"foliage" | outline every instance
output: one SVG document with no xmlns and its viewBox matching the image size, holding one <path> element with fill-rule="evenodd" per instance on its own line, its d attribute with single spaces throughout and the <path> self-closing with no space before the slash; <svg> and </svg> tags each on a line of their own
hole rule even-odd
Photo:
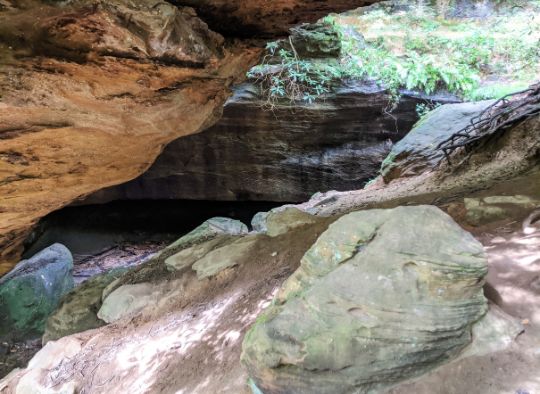
<svg viewBox="0 0 540 394">
<path fill-rule="evenodd" d="M 416 105 L 416 111 L 419 118 L 423 118 L 424 117 L 430 112 L 441 105 L 440 103 L 436 103 L 429 101 L 428 102 L 422 103 Z"/>
<path fill-rule="evenodd" d="M 328 60 L 300 59 L 294 50 L 279 49 L 278 43 L 269 43 L 267 49 L 269 54 L 261 64 L 250 71 L 248 76 L 261 84 L 271 107 L 282 101 L 312 103 L 318 98 L 324 98 L 337 80 L 349 78 L 375 80 L 388 88 L 394 98 L 398 98 L 401 89 L 416 90 L 431 94 L 438 90 L 445 90 L 470 100 L 502 97 L 514 88 L 528 85 L 540 76 L 540 1 L 534 0 L 523 6 L 510 7 L 503 13 L 495 14 L 484 19 L 446 19 L 440 16 L 446 13 L 452 2 L 444 1 L 436 2 L 435 7 L 427 7 L 423 12 L 401 11 L 390 11 L 384 7 L 373 7 L 370 11 L 327 16 L 323 22 L 339 30 L 342 43 L 342 58 Z"/>
<path fill-rule="evenodd" d="M 332 82 L 342 77 L 342 71 L 338 65 L 337 61 L 332 62 L 327 60 L 321 61 L 300 59 L 293 50 L 279 49 L 275 41 L 267 45 L 269 56 L 273 56 L 280 60 L 276 63 L 269 64 L 264 61 L 259 65 L 251 69 L 248 73 L 248 77 L 257 81 L 263 89 L 264 96 L 268 97 L 267 104 L 271 107 L 277 105 L 279 101 L 286 100 L 293 102 L 301 101 L 308 103 L 313 103 L 315 99 L 322 96 L 330 91 Z"/>
</svg>

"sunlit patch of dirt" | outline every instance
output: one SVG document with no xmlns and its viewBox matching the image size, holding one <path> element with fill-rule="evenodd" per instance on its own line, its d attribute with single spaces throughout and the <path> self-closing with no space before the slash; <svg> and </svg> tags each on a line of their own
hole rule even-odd
<svg viewBox="0 0 540 394">
<path fill-rule="evenodd" d="M 484 356 L 476 356 L 443 366 L 432 373 L 422 377 L 414 382 L 402 385 L 389 391 L 388 394 L 456 394 L 460 393 L 483 394 L 527 394 L 540 393 L 540 316 L 540 228 L 529 234 L 523 233 L 521 217 L 508 220 L 477 228 L 468 228 L 484 246 L 488 255 L 489 271 L 487 279 L 488 285 L 485 289 L 486 295 L 507 313 L 521 321 L 525 330 L 508 349 Z"/>
</svg>

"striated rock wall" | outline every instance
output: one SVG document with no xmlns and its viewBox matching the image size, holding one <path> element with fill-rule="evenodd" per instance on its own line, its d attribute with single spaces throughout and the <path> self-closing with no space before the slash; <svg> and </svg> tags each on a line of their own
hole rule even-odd
<svg viewBox="0 0 540 394">
<path fill-rule="evenodd" d="M 338 88 L 335 93 L 325 100 L 311 105 L 294 108 L 277 108 L 273 111 L 264 109 L 256 87 L 250 84 L 240 86 L 225 107 L 223 117 L 216 125 L 201 133 L 176 140 L 168 145 L 148 171 L 138 178 L 125 184 L 100 191 L 90 197 L 86 202 L 93 203 L 119 199 L 188 199 L 211 200 L 254 200 L 288 202 L 305 200 L 318 191 L 358 189 L 377 174 L 393 143 L 404 137 L 417 120 L 416 105 L 428 99 L 441 102 L 450 102 L 458 100 L 450 96 L 420 96 L 406 91 L 397 107 L 390 115 L 384 111 L 390 99 L 387 92 L 373 83 L 365 82 L 349 82 Z"/>
</svg>

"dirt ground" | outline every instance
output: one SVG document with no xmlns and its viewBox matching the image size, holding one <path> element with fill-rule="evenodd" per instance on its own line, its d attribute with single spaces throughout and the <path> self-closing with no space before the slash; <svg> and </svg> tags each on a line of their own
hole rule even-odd
<svg viewBox="0 0 540 394">
<path fill-rule="evenodd" d="M 526 329 L 507 350 L 480 357 L 472 357 L 443 366 L 411 383 L 403 384 L 398 387 L 388 391 L 388 394 L 506 394 L 540 394 L 540 229 L 531 234 L 524 234 L 521 228 L 522 221 L 510 219 L 487 226 L 476 228 L 468 228 L 485 247 L 488 254 L 489 264 L 488 283 L 493 288 L 488 290 L 486 295 L 507 313 L 519 319 Z"/>
<path fill-rule="evenodd" d="M 57 359 L 52 367 L 41 375 L 42 386 L 60 388 L 65 383 L 77 381 L 78 393 L 247 393 L 246 383 L 247 375 L 239 361 L 243 336 L 260 312 L 267 306 L 282 283 L 298 266 L 303 255 L 333 219 L 321 218 L 318 224 L 305 227 L 275 238 L 261 236 L 262 242 L 254 246 L 254 252 L 236 268 L 230 269 L 209 280 L 198 281 L 194 274 L 187 274 L 173 283 L 178 290 L 163 296 L 165 301 L 159 305 L 149 307 L 141 314 L 134 318 L 69 337 L 81 342 L 82 348 L 75 357 Z M 13 388 L 0 385 L 0 393 L 11 393 Z"/>
</svg>

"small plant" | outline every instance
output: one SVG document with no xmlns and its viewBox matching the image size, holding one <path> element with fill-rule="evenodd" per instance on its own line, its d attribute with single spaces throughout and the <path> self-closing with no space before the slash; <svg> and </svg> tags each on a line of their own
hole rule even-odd
<svg viewBox="0 0 540 394">
<path fill-rule="evenodd" d="M 416 105 L 416 112 L 419 118 L 423 118 L 430 112 L 442 105 L 439 103 L 435 103 L 431 101 L 429 101 L 424 103 L 420 103 Z"/>
<path fill-rule="evenodd" d="M 269 54 L 260 65 L 254 67 L 248 73 L 248 77 L 256 81 L 262 88 L 263 94 L 267 99 L 266 106 L 273 108 L 283 102 L 293 103 L 301 102 L 310 104 L 330 91 L 332 83 L 341 78 L 342 74 L 337 62 L 326 61 L 304 60 L 298 57 L 291 42 L 292 50 L 280 49 L 275 41 L 267 45 L 267 50 Z M 271 58 L 272 62 L 267 61 Z"/>
</svg>

